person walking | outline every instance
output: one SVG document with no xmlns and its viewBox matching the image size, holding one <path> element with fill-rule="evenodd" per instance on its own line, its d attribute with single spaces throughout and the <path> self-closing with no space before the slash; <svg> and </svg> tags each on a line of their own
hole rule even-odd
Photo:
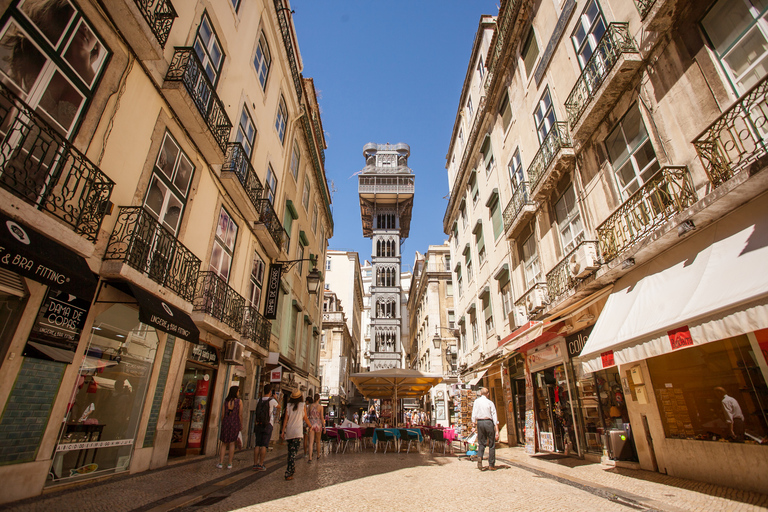
<svg viewBox="0 0 768 512">
<path fill-rule="evenodd" d="M 309 430 L 309 456 L 307 462 L 311 464 L 312 460 L 313 447 L 316 443 L 317 449 L 317 458 L 321 456 L 322 442 L 321 438 L 325 428 L 323 422 L 324 413 L 322 405 L 320 403 L 320 395 L 317 393 L 308 408 L 308 416 L 311 427 Z"/>
<path fill-rule="evenodd" d="M 486 445 L 489 449 L 488 460 L 489 465 L 488 468 L 493 471 L 496 469 L 495 462 L 495 443 L 499 437 L 499 431 L 497 413 L 494 403 L 488 399 L 489 390 L 483 386 L 478 392 L 478 398 L 474 401 L 471 419 L 477 432 L 478 446 L 478 460 L 477 465 L 478 469 L 483 470 L 482 461 Z"/>
<path fill-rule="evenodd" d="M 235 444 L 241 431 L 241 402 L 239 398 L 239 386 L 231 386 L 223 406 L 220 439 L 221 443 L 220 458 L 219 462 L 216 467 L 220 469 L 223 468 L 225 453 L 229 448 L 229 455 L 227 469 L 232 469 L 232 465 L 235 448 Z"/>
<path fill-rule="evenodd" d="M 264 395 L 257 405 L 254 414 L 254 433 L 255 441 L 253 470 L 258 471 L 267 471 L 264 463 L 266 454 L 273 431 L 275 411 L 278 407 L 278 403 L 275 397 L 274 387 L 268 383 L 264 388 Z"/>
<path fill-rule="evenodd" d="M 295 472 L 295 457 L 303 436 L 302 425 L 305 424 L 311 427 L 307 414 L 303 397 L 301 391 L 295 390 L 291 395 L 287 403 L 281 433 L 281 438 L 287 441 L 288 446 L 287 463 L 285 474 L 285 480 L 292 480 Z"/>
</svg>

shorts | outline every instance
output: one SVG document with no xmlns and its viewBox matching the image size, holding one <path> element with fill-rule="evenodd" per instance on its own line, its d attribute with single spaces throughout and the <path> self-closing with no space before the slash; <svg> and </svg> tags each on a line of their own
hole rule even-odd
<svg viewBox="0 0 768 512">
<path fill-rule="evenodd" d="M 254 429 L 255 445 L 257 447 L 268 447 L 272 436 L 273 428 L 272 424 L 266 424 L 264 425 L 256 425 Z"/>
</svg>

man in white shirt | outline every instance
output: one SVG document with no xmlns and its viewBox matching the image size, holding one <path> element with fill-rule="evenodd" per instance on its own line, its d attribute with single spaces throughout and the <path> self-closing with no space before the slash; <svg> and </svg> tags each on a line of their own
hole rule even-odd
<svg viewBox="0 0 768 512">
<path fill-rule="evenodd" d="M 714 388 L 716 394 L 720 398 L 725 420 L 728 426 L 730 439 L 739 442 L 743 442 L 745 438 L 744 416 L 741 408 L 737 400 L 727 394 L 726 390 L 722 386 Z"/>
<path fill-rule="evenodd" d="M 478 435 L 478 469 L 483 470 L 482 460 L 486 445 L 489 449 L 488 461 L 490 470 L 495 470 L 495 442 L 498 441 L 499 435 L 498 419 L 496 409 L 494 403 L 488 399 L 489 390 L 483 386 L 478 392 L 478 396 L 473 405 L 472 420 Z"/>
</svg>

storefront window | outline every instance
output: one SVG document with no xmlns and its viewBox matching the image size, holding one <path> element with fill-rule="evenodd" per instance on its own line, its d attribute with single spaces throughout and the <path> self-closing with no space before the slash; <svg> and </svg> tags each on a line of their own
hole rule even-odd
<svg viewBox="0 0 768 512">
<path fill-rule="evenodd" d="M 96 318 L 87 350 L 71 398 L 59 441 L 57 445 L 49 478 L 54 481 L 70 480 L 99 473 L 124 471 L 128 469 L 144 401 L 156 354 L 158 342 L 155 330 L 139 322 L 137 309 L 117 303 Z"/>
<path fill-rule="evenodd" d="M 673 353 L 648 359 L 648 366 L 666 437 L 675 438 L 739 442 L 754 444 L 768 444 L 768 388 L 758 364 L 758 357 L 745 335 L 680 350 Z"/>
<path fill-rule="evenodd" d="M 568 444 L 568 451 L 575 451 L 576 445 L 574 425 L 570 404 L 570 394 L 564 365 L 560 364 L 554 367 L 542 370 L 533 374 L 536 393 L 536 414 L 539 426 L 539 443 L 542 451 L 557 452 L 565 452 Z"/>
<path fill-rule="evenodd" d="M 210 399 L 212 395 L 218 364 L 218 355 L 215 348 L 204 344 L 199 344 L 190 347 L 178 399 L 169 454 L 170 457 L 183 456 L 190 454 L 199 454 L 203 452 L 207 425 Z"/>
<path fill-rule="evenodd" d="M 617 366 L 587 375 L 578 384 L 582 416 L 584 427 L 586 445 L 585 450 L 590 452 L 603 453 L 603 436 L 608 430 L 615 429 L 621 430 L 629 420 L 619 372 Z"/>
</svg>

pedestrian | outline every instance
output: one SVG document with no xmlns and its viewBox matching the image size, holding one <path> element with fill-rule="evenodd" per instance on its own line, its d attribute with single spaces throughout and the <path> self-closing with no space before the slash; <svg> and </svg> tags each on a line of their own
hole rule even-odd
<svg viewBox="0 0 768 512">
<path fill-rule="evenodd" d="M 260 471 L 267 471 L 264 463 L 266 454 L 273 431 L 275 411 L 278 407 L 278 403 L 275 397 L 274 387 L 268 383 L 264 388 L 264 395 L 257 405 L 254 414 L 254 433 L 255 441 L 253 470 Z"/>
<path fill-rule="evenodd" d="M 223 406 L 220 439 L 221 443 L 220 460 L 216 467 L 220 469 L 223 468 L 225 452 L 229 448 L 229 455 L 227 469 L 232 469 L 232 465 L 235 447 L 235 443 L 240 435 L 241 425 L 241 402 L 239 398 L 239 386 L 231 386 Z"/>
<path fill-rule="evenodd" d="M 714 387 L 715 395 L 721 400 L 721 406 L 723 411 L 723 415 L 727 426 L 726 436 L 729 440 L 737 442 L 744 442 L 745 438 L 745 433 L 744 416 L 741 408 L 737 400 L 727 394 L 726 390 L 722 387 Z"/>
<path fill-rule="evenodd" d="M 281 433 L 281 438 L 287 441 L 288 447 L 287 464 L 285 475 L 285 480 L 292 480 L 295 472 L 295 457 L 299 447 L 302 437 L 302 425 L 311 426 L 308 418 L 304 401 L 301 391 L 297 389 L 291 395 L 287 403 Z"/>
<path fill-rule="evenodd" d="M 322 442 L 322 434 L 325 430 L 323 422 L 323 408 L 320 402 L 320 395 L 316 394 L 309 407 L 308 417 L 311 425 L 309 432 L 309 457 L 307 462 L 311 464 L 313 448 L 316 443 L 317 446 L 317 458 L 319 458 L 321 454 Z"/>
<path fill-rule="evenodd" d="M 354 418 L 354 423 L 359 425 L 359 420 L 360 418 L 358 412 L 355 412 L 353 416 Z"/>
<path fill-rule="evenodd" d="M 493 471 L 496 469 L 495 462 L 495 443 L 499 437 L 499 431 L 497 413 L 494 403 L 488 399 L 489 390 L 483 386 L 478 392 L 478 398 L 474 401 L 471 419 L 477 432 L 478 446 L 478 460 L 477 465 L 478 469 L 483 470 L 482 461 L 486 445 L 489 449 L 488 461 L 489 465 L 488 468 Z"/>
</svg>

